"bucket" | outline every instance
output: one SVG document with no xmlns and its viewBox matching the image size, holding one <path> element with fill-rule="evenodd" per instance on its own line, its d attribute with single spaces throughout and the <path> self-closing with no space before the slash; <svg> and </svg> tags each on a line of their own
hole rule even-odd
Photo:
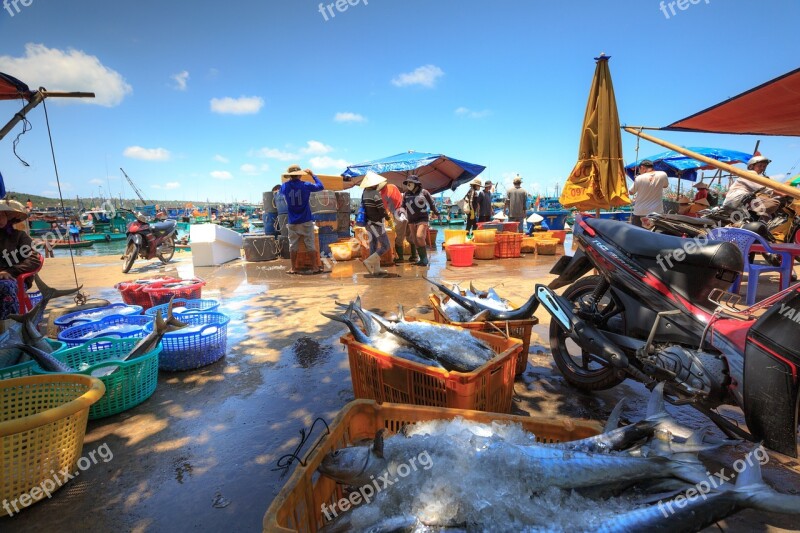
<svg viewBox="0 0 800 533">
<path fill-rule="evenodd" d="M 285 196 L 279 193 L 274 193 L 274 203 L 276 207 L 278 215 L 279 214 L 285 215 L 288 214 L 288 205 Z"/>
<path fill-rule="evenodd" d="M 336 216 L 336 232 L 341 233 L 347 232 L 349 235 L 350 227 L 350 212 L 343 212 L 339 211 Z"/>
<path fill-rule="evenodd" d="M 335 243 L 339 240 L 339 236 L 337 233 L 323 232 L 320 231 L 319 236 L 319 250 L 322 255 L 330 257 L 332 252 L 330 246 Z"/>
<path fill-rule="evenodd" d="M 282 235 L 277 238 L 278 248 L 281 258 L 286 259 L 290 259 L 289 240 L 287 236 Z"/>
<path fill-rule="evenodd" d="M 436 241 L 438 230 L 436 229 L 429 229 L 427 239 L 426 245 L 427 243 L 427 248 L 436 250 Z"/>
<path fill-rule="evenodd" d="M 245 235 L 243 238 L 243 247 L 246 261 L 251 262 L 270 261 L 278 258 L 278 245 L 273 235 Z"/>
<path fill-rule="evenodd" d="M 444 242 L 446 245 L 463 244 L 466 242 L 466 238 L 467 232 L 466 230 L 444 229 Z"/>
<path fill-rule="evenodd" d="M 338 210 L 336 195 L 334 191 L 327 190 L 324 190 L 311 193 L 309 200 L 309 204 L 312 214 L 319 213 L 336 213 Z"/>
<path fill-rule="evenodd" d="M 453 244 L 448 245 L 447 249 L 451 257 L 451 265 L 454 267 L 467 267 L 472 266 L 475 247 L 473 244 Z"/>
<path fill-rule="evenodd" d="M 275 236 L 280 235 L 280 229 L 278 226 L 278 216 L 277 211 L 273 212 L 265 212 L 264 217 L 264 230 L 266 235 L 271 235 Z"/>
<path fill-rule="evenodd" d="M 288 237 L 288 214 L 278 214 L 275 225 L 275 231 L 284 237 Z"/>
<path fill-rule="evenodd" d="M 265 213 L 277 213 L 278 211 L 277 206 L 275 202 L 275 195 L 272 191 L 268 191 L 263 193 L 262 197 L 263 209 Z"/>
<path fill-rule="evenodd" d="M 329 233 L 336 233 L 338 228 L 338 213 L 334 212 L 317 212 L 312 215 L 320 234 Z"/>
</svg>

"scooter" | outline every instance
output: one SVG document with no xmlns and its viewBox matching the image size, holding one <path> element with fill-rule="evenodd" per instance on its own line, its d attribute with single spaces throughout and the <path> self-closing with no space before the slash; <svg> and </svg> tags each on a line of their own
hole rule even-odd
<svg viewBox="0 0 800 533">
<path fill-rule="evenodd" d="M 127 243 L 124 255 L 120 257 L 123 261 L 122 273 L 128 273 L 138 257 L 145 259 L 152 259 L 156 257 L 163 263 L 168 263 L 173 257 L 175 250 L 174 236 L 176 232 L 176 221 L 172 220 L 160 221 L 151 224 L 144 215 L 127 210 L 137 217 L 127 225 Z"/>
<path fill-rule="evenodd" d="M 702 412 L 730 437 L 764 442 L 769 448 L 797 458 L 798 401 L 800 397 L 800 284 L 792 286 L 749 309 L 738 308 L 739 297 L 726 291 L 743 269 L 743 255 L 733 243 L 674 237 L 655 233 L 620 222 L 578 217 L 573 232 L 579 248 L 573 257 L 564 256 L 550 272 L 559 276 L 548 285 L 536 285 L 535 295 L 551 315 L 550 343 L 555 363 L 567 381 L 578 388 L 591 391 L 611 388 L 630 377 L 652 388 L 663 380 L 670 403 L 690 405 Z M 749 431 L 744 430 L 715 410 L 725 404 L 742 408 Z M 553 290 L 569 285 L 561 296 Z M 594 268 L 599 274 L 582 277 Z M 761 316 L 755 316 L 756 311 L 765 310 Z"/>
</svg>

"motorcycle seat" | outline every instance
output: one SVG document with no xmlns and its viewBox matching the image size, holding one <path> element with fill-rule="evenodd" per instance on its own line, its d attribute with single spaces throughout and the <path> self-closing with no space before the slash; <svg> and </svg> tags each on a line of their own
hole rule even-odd
<svg viewBox="0 0 800 533">
<path fill-rule="evenodd" d="M 691 217 L 683 215 L 673 214 L 664 214 L 659 216 L 668 220 L 679 222 L 695 226 L 712 227 L 716 226 L 716 222 L 712 220 L 707 218 L 697 217 Z"/>
<path fill-rule="evenodd" d="M 689 267 L 698 267 L 741 272 L 744 266 L 742 253 L 735 244 L 721 241 L 710 241 L 705 238 L 689 239 L 652 232 L 623 222 L 586 217 L 585 222 L 599 234 L 613 243 L 630 255 L 653 259 L 664 258 L 674 258 L 678 269 L 682 265 Z M 677 252 L 685 257 L 678 261 Z"/>
<path fill-rule="evenodd" d="M 161 222 L 157 222 L 151 226 L 154 232 L 158 233 L 165 234 L 173 230 L 176 226 L 176 222 L 173 220 L 169 220 Z"/>
</svg>

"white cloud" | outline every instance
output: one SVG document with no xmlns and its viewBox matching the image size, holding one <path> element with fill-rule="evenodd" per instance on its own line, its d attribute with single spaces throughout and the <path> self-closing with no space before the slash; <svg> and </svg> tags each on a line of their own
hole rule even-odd
<svg viewBox="0 0 800 533">
<path fill-rule="evenodd" d="M 25 53 L 23 57 L 0 56 L 0 71 L 11 73 L 34 89 L 42 86 L 52 91 L 71 91 L 94 92 L 96 98 L 60 99 L 61 102 L 80 102 L 108 107 L 119 105 L 127 94 L 132 93 L 132 88 L 124 79 L 121 74 L 103 65 L 96 56 L 89 55 L 82 51 L 73 49 L 61 50 L 47 47 L 41 44 L 29 43 L 25 45 Z"/>
<path fill-rule="evenodd" d="M 72 190 L 73 188 L 72 184 L 68 182 L 61 182 L 61 190 L 64 191 Z M 58 189 L 58 182 L 54 181 L 51 181 L 47 183 L 50 187 L 54 187 L 57 191 Z"/>
<path fill-rule="evenodd" d="M 41 195 L 47 197 L 57 196 L 57 191 L 47 190 L 41 192 Z"/>
<path fill-rule="evenodd" d="M 89 181 L 89 184 L 96 185 L 103 185 L 104 181 L 98 178 L 96 178 Z"/>
<path fill-rule="evenodd" d="M 334 159 L 328 156 L 318 156 L 310 159 L 311 168 L 316 170 L 327 169 L 335 169 L 343 171 L 346 168 L 352 164 L 344 159 Z"/>
<path fill-rule="evenodd" d="M 250 176 L 256 176 L 260 175 L 269 170 L 269 165 L 265 164 L 258 166 L 249 163 L 241 165 L 240 170 L 243 174 Z"/>
<path fill-rule="evenodd" d="M 210 102 L 211 111 L 220 114 L 232 114 L 236 115 L 253 114 L 258 113 L 264 104 L 264 100 L 260 97 L 249 97 L 243 96 L 239 98 L 224 97 L 226 98 L 212 98 Z"/>
<path fill-rule="evenodd" d="M 176 189 L 180 187 L 180 183 L 178 182 L 168 182 L 163 185 L 152 185 L 151 187 L 155 189 L 172 190 Z"/>
<path fill-rule="evenodd" d="M 280 160 L 285 161 L 295 160 L 300 157 L 296 154 L 292 153 L 273 148 L 264 147 L 251 153 L 255 156 L 260 157 Z"/>
<path fill-rule="evenodd" d="M 213 159 L 217 162 L 225 164 L 229 163 L 229 159 L 219 154 L 216 154 Z"/>
<path fill-rule="evenodd" d="M 187 88 L 187 84 L 189 77 L 189 71 L 184 70 L 179 73 L 172 75 L 171 78 L 175 83 L 174 88 L 180 91 L 185 91 Z"/>
<path fill-rule="evenodd" d="M 170 157 L 170 152 L 163 148 L 155 148 L 149 149 L 138 146 L 132 146 L 126 148 L 123 153 L 124 156 L 134 159 L 138 159 L 150 161 L 167 161 Z"/>
<path fill-rule="evenodd" d="M 211 177 L 216 179 L 223 180 L 229 180 L 233 179 L 233 175 L 230 172 L 226 171 L 221 171 L 217 170 L 210 173 Z"/>
<path fill-rule="evenodd" d="M 460 107 L 455 110 L 455 114 L 459 116 L 470 118 L 474 119 L 483 118 L 491 114 L 491 110 L 474 111 L 468 108 L 464 107 Z"/>
<path fill-rule="evenodd" d="M 438 67 L 431 64 L 419 67 L 412 72 L 408 73 L 403 73 L 392 80 L 392 84 L 399 87 L 403 87 L 413 85 L 419 85 L 430 88 L 434 87 L 437 81 L 445 73 Z"/>
<path fill-rule="evenodd" d="M 355 122 L 357 123 L 366 122 L 366 118 L 360 114 L 349 112 L 337 112 L 334 117 L 334 121 L 339 122 Z"/>
<path fill-rule="evenodd" d="M 318 141 L 312 140 L 307 141 L 307 146 L 299 151 L 305 155 L 322 155 L 327 154 L 333 151 L 333 147 L 324 144 Z"/>
</svg>

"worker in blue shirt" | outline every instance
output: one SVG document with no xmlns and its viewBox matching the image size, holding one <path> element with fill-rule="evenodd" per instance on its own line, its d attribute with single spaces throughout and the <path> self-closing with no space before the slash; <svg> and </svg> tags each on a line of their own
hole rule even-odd
<svg viewBox="0 0 800 533">
<path fill-rule="evenodd" d="M 299 165 L 291 165 L 285 173 L 291 178 L 281 185 L 280 192 L 284 197 L 288 206 L 287 226 L 288 230 L 291 265 L 290 274 L 315 274 L 323 271 L 318 252 L 315 245 L 314 223 L 309 201 L 311 193 L 323 190 L 325 186 L 310 169 L 302 170 Z M 299 252 L 300 237 L 304 239 L 307 256 L 301 256 Z M 311 270 L 301 270 L 297 268 L 300 263 L 313 266 Z M 313 178 L 314 183 L 305 182 L 300 179 L 307 174 Z"/>
</svg>

